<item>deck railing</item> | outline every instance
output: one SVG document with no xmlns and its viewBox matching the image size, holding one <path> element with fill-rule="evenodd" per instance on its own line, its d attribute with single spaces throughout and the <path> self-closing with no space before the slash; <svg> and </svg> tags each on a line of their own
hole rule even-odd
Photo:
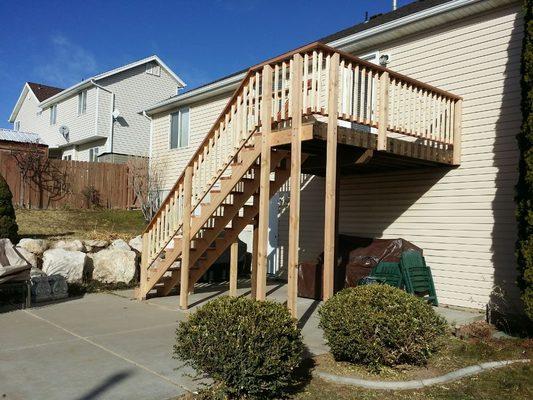
<svg viewBox="0 0 533 400">
<path fill-rule="evenodd" d="M 253 133 L 259 130 L 262 124 L 261 113 L 263 102 L 263 82 L 272 82 L 272 110 L 270 124 L 290 124 L 293 103 L 302 105 L 302 115 L 329 116 L 330 95 L 337 97 L 337 118 L 376 133 L 378 137 L 378 150 L 387 150 L 387 136 L 403 136 L 410 140 L 419 140 L 430 146 L 443 147 L 459 146 L 458 138 L 460 127 L 461 98 L 452 94 L 337 50 L 316 42 L 251 68 L 206 137 L 189 162 L 187 169 L 192 176 L 187 181 L 185 171 L 180 177 L 145 231 L 144 239 L 143 264 L 146 268 L 182 229 L 184 204 L 193 213 L 214 185 L 231 167 L 232 160 L 238 161 L 240 148 L 255 141 Z M 295 65 L 302 65 L 302 85 L 299 91 L 300 101 L 293 102 L 294 95 L 291 91 Z M 265 80 L 265 70 L 273 75 Z M 339 73 L 336 78 L 331 72 L 332 68 Z M 191 192 L 191 198 L 186 198 L 186 192 Z M 190 224 L 190 214 L 185 221 Z"/>
</svg>

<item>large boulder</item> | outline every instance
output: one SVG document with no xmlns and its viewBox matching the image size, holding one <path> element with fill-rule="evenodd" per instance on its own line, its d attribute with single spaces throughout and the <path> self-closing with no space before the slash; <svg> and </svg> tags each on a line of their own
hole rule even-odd
<svg viewBox="0 0 533 400">
<path fill-rule="evenodd" d="M 81 252 L 85 251 L 85 247 L 83 243 L 79 240 L 75 239 L 76 240 L 61 240 L 53 243 L 51 247 L 54 249 L 61 249 L 69 251 L 76 251 Z"/>
<path fill-rule="evenodd" d="M 131 249 L 127 242 L 122 239 L 117 239 L 111 242 L 110 248 L 116 249 L 120 249 L 130 251 Z"/>
<path fill-rule="evenodd" d="M 80 251 L 71 251 L 59 248 L 56 248 L 45 251 L 43 255 L 43 272 L 50 276 L 55 275 L 60 275 L 66 278 L 67 282 L 71 283 L 76 282 L 82 282 L 86 260 L 86 254 Z"/>
<path fill-rule="evenodd" d="M 17 246 L 26 250 L 36 255 L 40 256 L 48 249 L 50 245 L 48 241 L 43 239 L 37 239 L 25 238 L 20 240 Z"/>
<path fill-rule="evenodd" d="M 139 253 L 143 252 L 142 251 L 142 235 L 139 235 L 129 241 L 128 243 L 131 248 Z"/>
<path fill-rule="evenodd" d="M 83 243 L 85 247 L 85 249 L 87 253 L 100 251 L 102 249 L 108 246 L 109 242 L 106 240 L 84 240 Z"/>
<path fill-rule="evenodd" d="M 38 259 L 37 255 L 33 253 L 22 247 L 21 247 L 16 246 L 15 249 L 22 257 L 23 258 L 34 268 L 38 267 Z"/>
<path fill-rule="evenodd" d="M 134 278 L 136 269 L 136 255 L 134 251 L 110 247 L 92 255 L 91 255 L 93 267 L 92 274 L 92 278 L 95 280 L 106 283 L 114 283 L 121 282 L 128 283 Z"/>
</svg>

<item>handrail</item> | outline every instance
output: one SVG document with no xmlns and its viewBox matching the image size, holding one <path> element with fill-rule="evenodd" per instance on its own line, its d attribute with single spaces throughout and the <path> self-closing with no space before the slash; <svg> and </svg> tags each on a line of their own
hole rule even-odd
<svg viewBox="0 0 533 400">
<path fill-rule="evenodd" d="M 296 49 L 251 67 L 240 84 L 187 164 L 193 168 L 193 211 L 228 168 L 231 162 L 238 154 L 243 145 L 264 122 L 260 120 L 261 105 L 264 101 L 262 84 L 265 65 L 271 66 L 268 71 L 273 74 L 272 109 L 270 123 L 290 120 L 293 95 L 301 96 L 302 115 L 328 115 L 329 73 L 332 62 L 338 62 L 339 79 L 337 119 L 379 129 L 378 150 L 386 150 L 388 135 L 394 134 L 439 145 L 453 147 L 457 122 L 456 114 L 460 107 L 461 97 L 406 76 L 317 42 Z M 182 173 L 144 231 L 150 235 L 155 226 L 155 239 L 150 241 L 150 252 L 157 255 L 178 231 L 181 224 L 180 206 L 183 202 L 184 171 Z M 300 93 L 291 93 L 291 80 L 293 76 L 293 59 L 295 54 L 301 54 L 303 61 L 303 84 Z"/>
</svg>

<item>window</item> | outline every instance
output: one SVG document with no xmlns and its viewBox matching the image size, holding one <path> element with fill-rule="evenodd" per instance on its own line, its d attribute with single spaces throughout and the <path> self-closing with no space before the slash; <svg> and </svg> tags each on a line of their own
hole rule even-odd
<svg viewBox="0 0 533 400">
<path fill-rule="evenodd" d="M 171 115 L 170 149 L 179 148 L 188 146 L 189 140 L 189 113 L 190 111 L 188 107 L 185 107 L 180 109 L 175 113 Z"/>
<path fill-rule="evenodd" d="M 50 125 L 54 125 L 56 124 L 57 114 L 57 104 L 54 104 L 54 105 L 50 107 Z"/>
<path fill-rule="evenodd" d="M 92 162 L 98 162 L 98 159 L 99 149 L 100 148 L 97 147 L 89 149 L 89 161 Z"/>
<path fill-rule="evenodd" d="M 153 75 L 160 76 L 160 67 L 157 63 L 153 62 L 151 62 L 146 64 L 146 73 L 149 74 Z"/>
<path fill-rule="evenodd" d="M 69 161 L 72 160 L 72 156 L 70 155 L 65 155 L 61 158 L 64 160 L 65 160 Z"/>
<path fill-rule="evenodd" d="M 78 96 L 78 115 L 84 114 L 86 113 L 87 105 L 87 91 L 85 90 L 81 92 L 80 92 Z"/>
<path fill-rule="evenodd" d="M 14 126 L 14 130 L 16 131 L 20 131 L 20 121 L 15 121 Z"/>
</svg>

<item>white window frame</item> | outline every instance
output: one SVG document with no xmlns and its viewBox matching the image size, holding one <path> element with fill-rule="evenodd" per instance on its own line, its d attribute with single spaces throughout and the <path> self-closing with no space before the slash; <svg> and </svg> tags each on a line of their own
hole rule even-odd
<svg viewBox="0 0 533 400">
<path fill-rule="evenodd" d="M 191 110 L 189 106 L 185 106 L 180 108 L 175 112 L 170 115 L 170 120 L 169 143 L 169 149 L 183 149 L 189 147 L 190 137 L 190 116 Z M 175 114 L 178 116 L 177 121 L 178 126 L 177 137 L 177 142 L 175 146 L 173 146 L 172 141 L 173 122 Z M 187 129 L 186 136 L 184 134 L 181 130 L 182 126 L 182 118 L 185 110 L 187 110 L 187 119 L 188 117 L 187 125 Z M 184 141 L 184 137 L 186 137 L 186 141 Z"/>
<path fill-rule="evenodd" d="M 78 95 L 78 115 L 82 115 L 86 113 L 87 107 L 87 90 L 82 90 Z"/>
<path fill-rule="evenodd" d="M 89 149 L 89 161 L 92 162 L 98 162 L 99 148 L 100 147 L 94 147 Z"/>
<path fill-rule="evenodd" d="M 64 155 L 62 156 L 62 160 L 71 161 L 72 159 L 72 155 L 70 154 L 66 155 Z"/>
<path fill-rule="evenodd" d="M 57 104 L 55 104 L 50 107 L 50 125 L 56 125 L 57 121 Z"/>
</svg>

